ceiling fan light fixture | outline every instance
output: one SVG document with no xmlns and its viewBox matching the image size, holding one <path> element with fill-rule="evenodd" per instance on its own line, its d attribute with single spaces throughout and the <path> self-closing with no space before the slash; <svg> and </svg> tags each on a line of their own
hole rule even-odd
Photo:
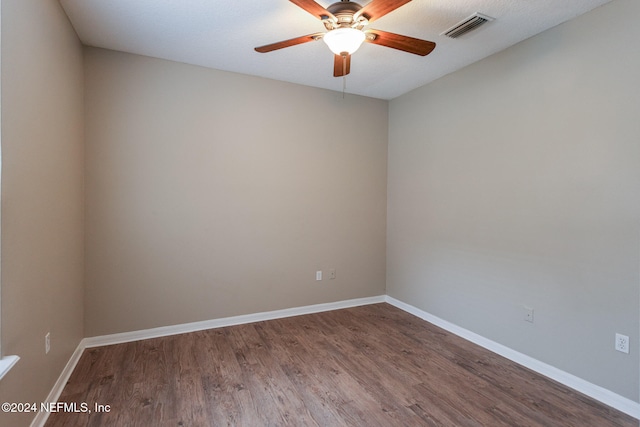
<svg viewBox="0 0 640 427">
<path fill-rule="evenodd" d="M 353 54 L 361 45 L 365 39 L 365 34 L 363 31 L 353 28 L 337 28 L 326 33 L 322 38 L 332 52 L 337 55 L 342 55 L 346 52 L 349 55 Z"/>
</svg>

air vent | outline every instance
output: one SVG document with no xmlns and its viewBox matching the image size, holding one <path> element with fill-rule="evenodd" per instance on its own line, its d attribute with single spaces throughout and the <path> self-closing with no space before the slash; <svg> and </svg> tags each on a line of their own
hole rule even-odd
<svg viewBox="0 0 640 427">
<path fill-rule="evenodd" d="M 454 25 L 454 26 L 439 35 L 444 35 L 451 38 L 457 38 L 473 30 L 486 23 L 494 20 L 494 18 L 479 13 L 475 13 L 469 17 Z"/>
</svg>

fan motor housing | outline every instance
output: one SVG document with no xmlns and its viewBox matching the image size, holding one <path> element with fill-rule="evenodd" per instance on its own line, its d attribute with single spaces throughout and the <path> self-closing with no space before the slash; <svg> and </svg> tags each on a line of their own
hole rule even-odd
<svg viewBox="0 0 640 427">
<path fill-rule="evenodd" d="M 332 4 L 325 9 L 336 17 L 337 22 L 327 20 L 323 21 L 325 25 L 329 30 L 341 27 L 362 26 L 366 23 L 364 22 L 356 24 L 353 18 L 354 14 L 360 10 L 363 7 L 357 3 L 349 1 L 341 1 Z M 361 22 L 361 19 L 357 20 Z"/>
</svg>

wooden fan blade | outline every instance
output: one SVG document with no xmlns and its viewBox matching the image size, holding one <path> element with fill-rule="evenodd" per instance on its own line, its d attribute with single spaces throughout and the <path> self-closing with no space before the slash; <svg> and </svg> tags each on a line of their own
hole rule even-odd
<svg viewBox="0 0 640 427">
<path fill-rule="evenodd" d="M 350 69 L 351 55 L 341 56 L 343 55 L 335 55 L 334 64 L 334 77 L 341 77 L 350 74 Z"/>
<path fill-rule="evenodd" d="M 313 0 L 289 0 L 293 3 L 319 19 L 325 19 L 330 18 L 336 20 L 335 16 Z"/>
<path fill-rule="evenodd" d="M 370 29 L 365 32 L 367 36 L 365 40 L 367 42 L 384 46 L 400 50 L 417 55 L 425 56 L 432 52 L 436 45 L 434 42 L 419 39 L 407 36 L 392 33 L 379 30 Z M 376 37 L 371 37 L 372 34 Z"/>
<path fill-rule="evenodd" d="M 322 37 L 323 33 L 316 33 L 307 35 L 267 45 L 254 48 L 256 51 L 261 53 L 265 53 L 284 48 L 317 40 Z"/>
<path fill-rule="evenodd" d="M 373 0 L 367 4 L 354 15 L 354 20 L 358 18 L 359 16 L 363 16 L 368 19 L 369 22 L 376 20 L 398 8 L 411 1 L 412 0 Z"/>
</svg>

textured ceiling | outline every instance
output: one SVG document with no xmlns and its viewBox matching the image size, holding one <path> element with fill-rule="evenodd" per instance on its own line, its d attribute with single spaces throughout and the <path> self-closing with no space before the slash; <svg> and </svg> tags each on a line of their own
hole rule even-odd
<svg viewBox="0 0 640 427">
<path fill-rule="evenodd" d="M 256 53 L 254 47 L 326 30 L 319 20 L 287 0 L 232 1 L 208 0 L 60 0 L 82 42 L 87 45 L 171 60 L 217 69 L 247 74 L 339 91 L 343 90 L 343 79 L 333 77 L 333 55 L 321 40 L 266 53 Z M 352 56 L 351 71 L 346 80 L 346 92 L 384 99 L 391 99 L 425 84 L 610 1 L 606 0 L 414 0 L 372 23 L 369 27 L 433 41 L 438 45 L 430 55 L 423 57 L 384 47 L 366 43 Z M 496 19 L 456 40 L 438 35 L 476 11 Z M 331 1 L 316 0 L 322 7 L 327 7 Z M 365 5 L 369 0 L 353 0 Z"/>
</svg>

